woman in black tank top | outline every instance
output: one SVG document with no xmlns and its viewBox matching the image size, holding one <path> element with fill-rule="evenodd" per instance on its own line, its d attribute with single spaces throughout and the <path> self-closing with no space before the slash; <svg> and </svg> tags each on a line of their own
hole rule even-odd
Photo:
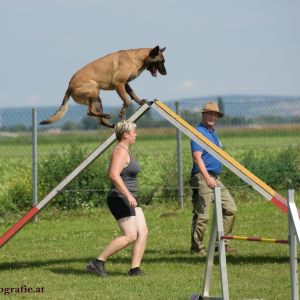
<svg viewBox="0 0 300 300">
<path fill-rule="evenodd" d="M 107 202 L 109 209 L 117 221 L 123 235 L 113 240 L 99 256 L 98 259 L 91 260 L 87 267 L 88 271 L 94 271 L 103 277 L 109 274 L 105 271 L 104 264 L 107 259 L 114 254 L 130 244 L 132 244 L 133 250 L 132 252 L 131 267 L 127 275 L 136 276 L 145 274 L 139 269 L 146 245 L 148 231 L 144 215 L 137 198 L 137 176 L 140 171 L 140 166 L 130 153 L 129 149 L 131 145 L 135 143 L 136 137 L 136 125 L 129 121 L 125 120 L 118 123 L 115 127 L 115 131 L 118 142 L 113 151 L 110 159 L 110 163 L 108 171 L 108 175 L 111 180 L 111 188 L 108 195 Z"/>
</svg>

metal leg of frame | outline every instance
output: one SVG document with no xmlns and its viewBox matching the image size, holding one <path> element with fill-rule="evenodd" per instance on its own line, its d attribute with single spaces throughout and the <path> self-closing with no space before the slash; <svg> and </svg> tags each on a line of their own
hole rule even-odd
<svg viewBox="0 0 300 300">
<path fill-rule="evenodd" d="M 223 219 L 221 201 L 221 196 L 220 187 L 216 187 L 214 190 L 215 199 L 214 204 L 214 208 L 213 217 L 211 225 L 211 229 L 209 243 L 208 253 L 206 261 L 205 275 L 203 292 L 203 296 L 200 296 L 199 299 L 220 299 L 229 300 L 229 295 L 228 282 L 226 261 L 225 244 L 225 240 L 221 239 L 224 234 L 223 225 Z M 221 277 L 222 291 L 222 298 L 212 297 L 209 294 L 214 258 L 216 244 L 216 240 L 218 242 L 219 260 Z"/>
<path fill-rule="evenodd" d="M 292 212 L 291 210 L 292 208 L 290 204 L 294 204 L 294 190 L 288 190 L 288 202 L 289 206 L 288 215 L 288 221 L 289 237 L 290 259 L 290 267 L 291 289 L 291 299 L 294 300 L 299 300 L 299 288 L 298 277 L 297 258 L 297 237 L 296 232 L 294 226 L 294 222 L 292 216 Z"/>
<path fill-rule="evenodd" d="M 223 222 L 222 208 L 221 203 L 221 194 L 220 187 L 215 187 L 214 189 L 215 201 L 215 208 L 217 224 L 217 231 L 218 229 L 217 236 L 218 244 L 219 256 L 219 260 L 221 276 L 222 290 L 222 296 L 224 300 L 229 300 L 229 292 L 228 283 L 227 270 L 226 259 L 225 244 L 225 240 L 221 238 L 224 235 Z"/>
</svg>

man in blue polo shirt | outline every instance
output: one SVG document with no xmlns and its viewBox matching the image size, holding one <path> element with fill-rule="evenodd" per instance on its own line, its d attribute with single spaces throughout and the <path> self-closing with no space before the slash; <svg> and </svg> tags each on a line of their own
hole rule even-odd
<svg viewBox="0 0 300 300">
<path fill-rule="evenodd" d="M 213 202 L 214 198 L 213 188 L 217 186 L 221 187 L 221 194 L 223 215 L 224 233 L 226 235 L 231 233 L 237 211 L 236 205 L 228 190 L 222 183 L 219 178 L 222 168 L 222 164 L 202 147 L 192 140 L 191 145 L 193 164 L 190 184 L 191 183 L 193 193 L 192 197 L 193 207 L 193 213 L 191 235 L 191 253 L 197 253 L 201 256 L 205 256 L 206 252 L 204 242 L 204 234 L 206 226 L 208 222 L 210 204 Z M 202 113 L 202 121 L 197 128 L 198 131 L 216 145 L 216 146 L 221 147 L 221 143 L 216 133 L 214 128 L 219 118 L 223 117 L 224 115 L 219 109 L 218 104 L 213 102 L 205 103 Z M 227 253 L 233 253 L 237 250 L 231 247 L 230 247 L 226 244 L 225 248 Z"/>
</svg>

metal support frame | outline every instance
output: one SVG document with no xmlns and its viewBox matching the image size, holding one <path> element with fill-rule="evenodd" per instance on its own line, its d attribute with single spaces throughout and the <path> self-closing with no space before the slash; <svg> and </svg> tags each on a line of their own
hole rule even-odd
<svg viewBox="0 0 300 300">
<path fill-rule="evenodd" d="M 208 252 L 206 260 L 205 274 L 204 279 L 205 277 L 203 292 L 203 296 L 199 296 L 199 299 L 218 299 L 229 300 L 229 293 L 227 272 L 226 259 L 225 244 L 225 240 L 221 238 L 224 234 L 223 223 L 222 207 L 221 202 L 221 194 L 220 187 L 214 187 L 214 208 L 213 217 L 211 225 L 210 237 L 209 242 Z M 222 297 L 210 297 L 210 289 L 211 279 L 213 268 L 214 259 L 216 242 L 218 246 L 219 256 L 219 260 L 221 279 Z"/>
<path fill-rule="evenodd" d="M 108 138 L 89 155 L 84 161 L 63 180 L 43 199 L 34 207 L 30 210 L 15 224 L 6 232 L 0 237 L 0 248 L 7 242 L 25 225 L 35 216 L 57 195 L 71 182 L 83 171 L 97 158 L 107 150 L 112 144 L 116 139 L 115 133 L 114 133 Z M 130 121 L 135 122 L 145 114 L 150 108 L 152 104 L 144 103 L 129 119 Z"/>
<path fill-rule="evenodd" d="M 294 190 L 288 190 L 288 225 L 289 237 L 290 259 L 290 268 L 291 290 L 291 300 L 299 300 L 299 284 L 298 279 L 297 256 L 297 241 L 300 246 L 300 223 L 294 199 Z"/>
<path fill-rule="evenodd" d="M 212 219 L 209 244 L 205 270 L 204 281 L 203 296 L 194 294 L 190 300 L 196 300 L 229 299 L 228 281 L 226 261 L 225 242 L 223 227 L 223 221 L 220 190 L 220 187 L 216 187 L 214 190 L 215 199 L 213 219 Z M 297 209 L 294 200 L 294 190 L 288 190 L 288 222 L 289 238 L 290 260 L 291 297 L 292 300 L 299 300 L 299 286 L 298 279 L 297 256 L 297 242 L 300 246 L 300 222 Z M 219 256 L 221 280 L 222 292 L 222 297 L 220 298 L 210 296 L 209 294 L 214 258 L 216 242 L 218 243 Z"/>
</svg>

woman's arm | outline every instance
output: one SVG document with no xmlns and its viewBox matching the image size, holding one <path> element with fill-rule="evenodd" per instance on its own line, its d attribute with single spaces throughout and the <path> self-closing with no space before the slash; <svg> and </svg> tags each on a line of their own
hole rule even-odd
<svg viewBox="0 0 300 300">
<path fill-rule="evenodd" d="M 124 183 L 120 175 L 124 167 L 128 165 L 130 158 L 127 151 L 126 150 L 121 148 L 122 147 L 117 147 L 113 152 L 111 157 L 110 164 L 108 170 L 108 176 L 111 180 L 114 185 L 128 200 L 130 205 L 135 208 L 137 204 L 136 200 L 129 191 L 128 189 Z"/>
</svg>

